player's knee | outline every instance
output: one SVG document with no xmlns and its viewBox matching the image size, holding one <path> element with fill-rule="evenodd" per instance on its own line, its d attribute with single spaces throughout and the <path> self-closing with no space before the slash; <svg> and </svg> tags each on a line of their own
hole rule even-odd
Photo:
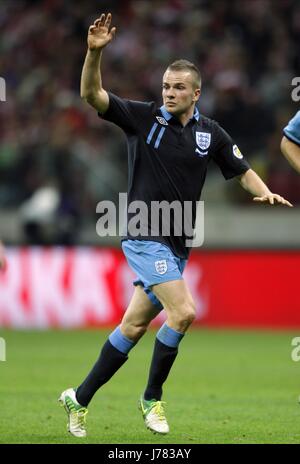
<svg viewBox="0 0 300 464">
<path fill-rule="evenodd" d="M 193 322 L 195 318 L 196 311 L 195 310 L 195 306 L 193 302 L 189 302 L 191 303 L 186 303 L 179 312 L 177 318 L 177 323 L 179 327 L 179 331 L 185 332 L 187 329 Z"/>
<path fill-rule="evenodd" d="M 183 315 L 183 317 L 182 321 L 188 326 L 192 324 L 195 318 L 195 310 L 193 306 L 192 305 L 187 307 Z"/>
<path fill-rule="evenodd" d="M 145 333 L 147 330 L 147 326 L 146 324 L 142 324 L 128 323 L 123 322 L 121 325 L 121 330 L 124 335 L 131 340 L 136 341 L 140 339 Z"/>
</svg>

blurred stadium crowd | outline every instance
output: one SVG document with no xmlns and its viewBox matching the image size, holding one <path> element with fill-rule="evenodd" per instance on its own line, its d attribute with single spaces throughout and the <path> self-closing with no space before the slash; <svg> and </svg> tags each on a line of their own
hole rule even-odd
<svg viewBox="0 0 300 464">
<path fill-rule="evenodd" d="M 1 0 L 0 5 L 1 48 L 0 61 L 0 74 L 6 81 L 7 102 L 0 104 L 0 209 L 17 209 L 24 219 L 24 226 L 28 241 L 32 243 L 43 242 L 38 222 L 48 221 L 56 224 L 55 241 L 59 243 L 76 243 L 76 230 L 86 222 L 95 221 L 95 204 L 104 199 L 115 200 L 120 192 L 126 192 L 127 175 L 126 142 L 119 129 L 103 122 L 80 98 L 79 90 L 81 70 L 86 50 L 86 36 L 89 25 L 103 12 L 113 12 L 113 24 L 117 26 L 117 37 L 105 52 L 103 63 L 103 84 L 106 89 L 126 98 L 160 101 L 162 75 L 167 65 L 179 57 L 189 59 L 199 66 L 203 79 L 203 92 L 199 107 L 201 112 L 217 120 L 236 141 L 254 168 L 272 188 L 293 202 L 300 203 L 299 179 L 279 153 L 279 146 L 283 128 L 298 108 L 291 98 L 291 82 L 293 77 L 300 76 L 300 0 L 219 0 L 215 1 L 193 0 L 124 0 L 120 1 L 50 0 L 31 1 L 25 0 Z M 250 204 L 241 189 L 229 187 L 219 200 Z"/>
</svg>

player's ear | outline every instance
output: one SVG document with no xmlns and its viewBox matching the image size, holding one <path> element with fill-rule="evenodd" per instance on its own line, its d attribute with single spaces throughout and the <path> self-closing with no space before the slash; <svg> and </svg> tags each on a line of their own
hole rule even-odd
<svg viewBox="0 0 300 464">
<path fill-rule="evenodd" d="M 196 89 L 194 92 L 194 96 L 193 101 L 196 101 L 194 102 L 198 101 L 201 95 L 201 89 Z"/>
</svg>

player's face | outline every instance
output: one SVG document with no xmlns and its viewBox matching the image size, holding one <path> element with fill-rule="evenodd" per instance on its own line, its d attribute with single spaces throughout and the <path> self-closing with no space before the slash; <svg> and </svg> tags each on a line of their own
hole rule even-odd
<svg viewBox="0 0 300 464">
<path fill-rule="evenodd" d="M 163 88 L 162 92 L 163 102 L 168 112 L 175 115 L 179 115 L 188 111 L 200 97 L 200 89 L 195 87 L 195 80 L 193 74 L 189 71 L 177 71 L 167 70 L 163 77 Z"/>
</svg>

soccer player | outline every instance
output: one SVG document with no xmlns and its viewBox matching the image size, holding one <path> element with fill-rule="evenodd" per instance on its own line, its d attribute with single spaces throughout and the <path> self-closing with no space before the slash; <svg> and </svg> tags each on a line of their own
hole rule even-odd
<svg viewBox="0 0 300 464">
<path fill-rule="evenodd" d="M 281 152 L 289 162 L 294 169 L 300 174 L 300 111 L 298 111 L 294 117 L 290 120 L 289 124 L 285 127 L 283 131 L 284 135 L 281 141 Z"/>
<path fill-rule="evenodd" d="M 200 96 L 201 82 L 200 73 L 195 65 L 185 60 L 180 60 L 168 66 L 163 78 L 163 106 L 159 107 L 153 102 L 147 103 L 123 99 L 103 89 L 100 71 L 102 52 L 105 46 L 111 42 L 116 32 L 116 27 L 111 28 L 111 14 L 101 15 L 88 30 L 88 49 L 82 72 L 81 87 L 81 96 L 98 112 L 100 117 L 121 127 L 127 136 L 128 146 L 129 169 L 128 205 L 132 205 L 135 200 L 143 201 L 149 207 L 153 201 L 179 202 L 182 206 L 185 200 L 195 203 L 200 197 L 205 178 L 208 162 L 212 159 L 217 163 L 226 179 L 237 177 L 243 187 L 253 195 L 256 202 L 293 206 L 279 195 L 273 194 L 249 165 L 228 134 L 215 122 L 200 114 L 195 105 Z M 195 303 L 182 275 L 190 250 L 186 245 L 186 233 L 179 236 L 174 234 L 175 218 L 171 221 L 173 233 L 153 236 L 152 232 L 153 224 L 149 221 L 143 234 L 136 237 L 129 228 L 131 216 L 128 206 L 128 232 L 121 245 L 129 264 L 136 274 L 134 294 L 120 324 L 110 335 L 102 348 L 99 358 L 86 378 L 77 389 L 70 388 L 61 393 L 60 400 L 68 415 L 68 429 L 76 437 L 86 437 L 86 426 L 85 422 L 87 407 L 96 391 L 111 378 L 127 360 L 129 353 L 146 331 L 150 322 L 163 308 L 168 318 L 157 334 L 146 388 L 138 403 L 146 425 L 153 433 L 165 434 L 169 432 L 162 395 L 162 387 L 168 376 L 178 352 L 178 346 L 195 317 Z M 195 207 L 193 213 L 193 224 L 195 219 Z"/>
</svg>

